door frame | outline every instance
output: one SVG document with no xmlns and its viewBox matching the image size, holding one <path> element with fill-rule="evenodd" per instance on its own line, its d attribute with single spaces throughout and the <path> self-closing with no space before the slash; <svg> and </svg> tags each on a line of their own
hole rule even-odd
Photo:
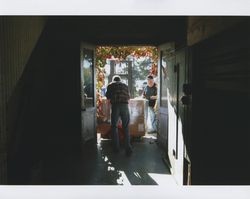
<svg viewBox="0 0 250 199">
<path fill-rule="evenodd" d="M 183 84 L 189 84 L 190 80 L 189 73 L 189 51 L 188 47 L 183 47 L 177 49 L 174 42 L 169 42 L 158 46 L 159 52 L 158 70 L 160 79 L 158 104 L 159 104 L 159 113 L 162 118 L 162 112 L 167 116 L 166 120 L 167 120 L 167 132 L 166 154 L 171 173 L 179 185 L 187 184 L 190 180 L 186 175 L 191 175 L 189 174 L 191 164 L 188 155 L 186 147 L 187 134 L 189 129 L 187 127 L 190 123 L 189 114 L 190 108 L 186 108 L 187 106 L 183 104 L 182 100 L 185 95 L 183 92 Z M 165 90 L 163 91 L 167 92 L 167 103 L 166 108 L 162 107 L 161 103 L 163 84 L 162 78 L 163 74 L 164 66 L 162 66 L 162 57 L 165 55 L 162 55 L 163 51 L 167 51 L 167 57 L 169 53 L 170 61 L 171 66 L 166 67 L 166 74 L 172 76 L 168 81 L 172 84 L 167 86 L 167 91 Z M 159 129 L 160 133 L 163 130 Z M 186 171 L 187 167 L 189 171 Z M 171 93 L 168 91 L 172 90 Z"/>
<path fill-rule="evenodd" d="M 82 140 L 83 142 L 92 141 L 97 142 L 96 123 L 96 91 L 96 79 L 95 58 L 95 50 L 96 46 L 92 44 L 84 42 L 80 42 L 80 82 L 81 102 L 81 134 Z M 83 86 L 85 82 L 83 75 L 83 70 L 84 64 L 83 66 L 84 60 L 84 49 L 92 51 L 91 54 L 92 57 L 91 62 L 92 63 L 91 72 L 92 72 L 91 77 L 92 82 L 91 84 L 92 88 L 91 89 L 93 93 L 92 94 L 92 99 L 88 99 L 88 96 L 85 95 L 84 87 Z M 92 106 L 87 106 L 86 104 L 87 100 L 92 100 Z"/>
</svg>

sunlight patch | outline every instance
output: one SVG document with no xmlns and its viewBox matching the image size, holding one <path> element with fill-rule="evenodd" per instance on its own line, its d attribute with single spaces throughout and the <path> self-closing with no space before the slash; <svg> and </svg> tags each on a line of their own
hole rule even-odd
<svg viewBox="0 0 250 199">
<path fill-rule="evenodd" d="M 108 166 L 107 170 L 110 171 L 114 171 L 116 169 L 114 167 Z"/>
<path fill-rule="evenodd" d="M 108 157 L 106 155 L 104 158 L 105 163 L 106 162 L 108 161 Z"/>
<path fill-rule="evenodd" d="M 117 178 L 117 183 L 120 185 L 125 185 L 126 186 L 131 185 L 124 171 L 119 171 L 120 176 L 118 180 Z"/>
<path fill-rule="evenodd" d="M 140 174 L 138 172 L 134 172 L 134 175 L 139 178 L 141 178 Z"/>
<path fill-rule="evenodd" d="M 177 185 L 173 177 L 171 176 L 173 175 L 165 174 L 160 174 L 152 173 L 148 173 L 148 174 L 158 185 L 162 185 L 166 186 L 164 185 L 173 186 L 177 186 Z"/>
<path fill-rule="evenodd" d="M 154 135 L 149 135 L 149 134 L 142 137 L 151 139 L 156 140 L 158 138 Z"/>
</svg>

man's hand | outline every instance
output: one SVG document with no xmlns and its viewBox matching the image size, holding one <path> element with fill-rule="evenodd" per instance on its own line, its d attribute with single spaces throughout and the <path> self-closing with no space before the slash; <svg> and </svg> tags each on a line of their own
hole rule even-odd
<svg viewBox="0 0 250 199">
<path fill-rule="evenodd" d="M 157 98 L 157 96 L 150 96 L 151 101 L 152 100 L 156 100 Z"/>
</svg>

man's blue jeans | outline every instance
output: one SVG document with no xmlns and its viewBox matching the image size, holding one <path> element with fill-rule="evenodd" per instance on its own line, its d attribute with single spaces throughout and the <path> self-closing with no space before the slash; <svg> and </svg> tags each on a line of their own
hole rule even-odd
<svg viewBox="0 0 250 199">
<path fill-rule="evenodd" d="M 125 133 L 125 147 L 126 151 L 132 150 L 131 149 L 130 138 L 129 129 L 130 115 L 129 111 L 128 104 L 120 103 L 118 104 L 112 104 L 111 120 L 111 124 L 112 134 L 113 144 L 114 150 L 119 150 L 120 146 L 119 140 L 118 127 L 119 118 L 121 118 L 122 123 L 122 127 Z"/>
<path fill-rule="evenodd" d="M 150 124 L 148 124 L 148 132 L 152 132 L 157 131 L 157 119 L 156 114 L 154 110 L 154 108 L 149 106 L 148 109 L 148 115 Z"/>
</svg>

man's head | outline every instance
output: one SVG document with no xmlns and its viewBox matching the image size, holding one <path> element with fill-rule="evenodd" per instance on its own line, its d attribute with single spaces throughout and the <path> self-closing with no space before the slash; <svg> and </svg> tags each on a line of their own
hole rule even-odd
<svg viewBox="0 0 250 199">
<path fill-rule="evenodd" d="M 152 80 L 153 78 L 153 76 L 152 75 L 148 75 L 147 78 L 148 80 Z"/>
<path fill-rule="evenodd" d="M 147 78 L 147 82 L 148 86 L 152 87 L 154 84 L 154 79 L 152 75 L 148 75 Z"/>
<path fill-rule="evenodd" d="M 121 81 L 121 77 L 118 75 L 114 75 L 112 79 L 112 81 L 119 82 Z"/>
</svg>

